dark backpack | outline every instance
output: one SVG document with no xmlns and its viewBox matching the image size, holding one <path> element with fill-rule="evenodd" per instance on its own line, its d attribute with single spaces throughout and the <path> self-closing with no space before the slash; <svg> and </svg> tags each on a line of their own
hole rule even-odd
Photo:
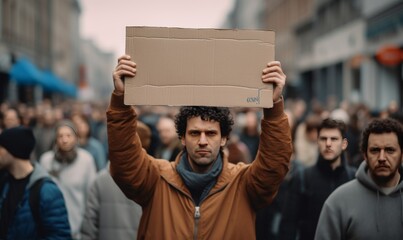
<svg viewBox="0 0 403 240">
<path fill-rule="evenodd" d="M 40 216 L 40 191 L 43 184 L 47 179 L 48 178 L 44 177 L 36 181 L 31 188 L 30 191 L 29 199 L 29 203 L 34 221 L 37 227 L 38 233 L 39 236 L 42 237 L 44 233 L 44 231 L 42 223 Z"/>
<path fill-rule="evenodd" d="M 41 220 L 40 213 L 40 191 L 43 184 L 48 178 L 47 177 L 43 177 L 35 182 L 31 188 L 30 187 L 29 203 L 34 221 L 37 227 L 38 233 L 39 236 L 43 236 L 44 232 L 43 227 Z M 7 177 L 5 173 L 1 178 L 0 181 L 0 194 L 2 194 L 5 183 Z"/>
</svg>

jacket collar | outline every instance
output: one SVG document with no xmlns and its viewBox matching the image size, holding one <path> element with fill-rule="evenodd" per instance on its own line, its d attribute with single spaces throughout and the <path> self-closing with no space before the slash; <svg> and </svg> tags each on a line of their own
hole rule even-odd
<svg viewBox="0 0 403 240">
<path fill-rule="evenodd" d="M 174 162 L 171 162 L 169 166 L 174 173 L 173 175 L 171 171 L 161 171 L 161 174 L 164 179 L 172 186 L 178 190 L 191 198 L 191 196 L 190 192 L 187 188 L 177 171 L 176 168 L 180 161 L 183 154 L 183 151 L 181 151 L 176 158 Z M 220 190 L 225 187 L 229 183 L 230 177 L 230 171 L 229 167 L 228 156 L 225 154 L 223 154 L 223 165 L 222 170 L 217 180 L 217 182 L 208 195 L 209 195 Z"/>
<path fill-rule="evenodd" d="M 333 170 L 331 167 L 330 162 L 326 160 L 320 155 L 319 156 L 316 165 L 318 168 L 327 173 L 335 173 L 343 171 L 346 167 L 346 163 L 347 165 L 344 155 L 345 154 L 344 151 L 341 155 L 341 160 L 340 165 Z"/>
</svg>

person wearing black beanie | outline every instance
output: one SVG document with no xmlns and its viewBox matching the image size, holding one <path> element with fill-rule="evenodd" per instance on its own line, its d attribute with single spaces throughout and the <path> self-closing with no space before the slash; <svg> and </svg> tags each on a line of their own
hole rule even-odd
<svg viewBox="0 0 403 240">
<path fill-rule="evenodd" d="M 0 239 L 40 239 L 44 238 L 48 239 L 70 239 L 71 237 L 69 222 L 64 200 L 62 193 L 58 187 L 50 178 L 46 171 L 37 164 L 31 162 L 30 157 L 35 145 L 35 138 L 32 129 L 22 126 L 6 129 L 0 134 L 0 169 L 5 172 L 0 176 Z M 40 217 L 36 217 L 30 201 L 31 194 L 38 199 L 38 204 Z M 38 189 L 36 195 L 32 193 L 33 189 Z M 34 187 L 39 185 L 37 183 L 41 184 L 39 188 Z"/>
<path fill-rule="evenodd" d="M 31 153 L 33 150 L 36 142 L 33 133 L 32 129 L 25 127 L 22 126 L 6 129 L 0 134 L 0 146 L 6 149 L 10 154 L 16 158 L 20 159 L 29 160 Z"/>
</svg>

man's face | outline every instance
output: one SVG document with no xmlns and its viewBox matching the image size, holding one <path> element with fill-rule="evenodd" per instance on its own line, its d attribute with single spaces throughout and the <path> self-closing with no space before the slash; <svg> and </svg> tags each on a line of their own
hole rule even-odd
<svg viewBox="0 0 403 240">
<path fill-rule="evenodd" d="M 158 123 L 157 126 L 157 130 L 161 141 L 164 145 L 168 145 L 172 143 L 173 141 L 177 140 L 177 135 L 175 127 L 175 123 L 172 119 L 166 118 L 161 118 Z"/>
<path fill-rule="evenodd" d="M 11 164 L 13 159 L 12 156 L 4 147 L 0 146 L 0 169 L 8 168 L 7 167 Z"/>
<path fill-rule="evenodd" d="M 20 120 L 17 113 L 14 109 L 10 109 L 6 111 L 4 118 L 4 122 L 5 128 L 9 128 L 16 127 L 20 125 Z"/>
<path fill-rule="evenodd" d="M 72 120 L 76 127 L 77 132 L 80 138 L 87 139 L 90 129 L 90 127 L 85 120 L 78 116 L 76 116 L 72 118 Z"/>
<path fill-rule="evenodd" d="M 66 152 L 71 151 L 75 146 L 77 143 L 77 138 L 74 132 L 70 127 L 66 126 L 62 126 L 58 128 L 58 129 L 56 137 L 56 143 L 61 152 Z"/>
<path fill-rule="evenodd" d="M 396 133 L 383 133 L 379 134 L 371 133 L 368 139 L 368 146 L 367 151 L 364 155 L 365 160 L 366 160 L 371 174 L 375 181 L 379 183 L 387 185 L 387 183 L 392 181 L 396 175 L 401 164 L 403 159 L 401 150 Z"/>
<path fill-rule="evenodd" d="M 55 119 L 54 112 L 51 110 L 46 110 L 44 113 L 43 118 L 43 122 L 45 126 L 53 126 L 55 123 Z"/>
<path fill-rule="evenodd" d="M 318 142 L 319 152 L 320 154 L 325 160 L 333 162 L 340 160 L 340 157 L 343 151 L 347 148 L 347 144 L 348 144 L 346 139 L 342 137 L 341 132 L 337 129 L 329 129 L 323 128 L 319 133 L 318 138 Z"/>
<path fill-rule="evenodd" d="M 217 158 L 221 147 L 225 146 L 227 138 L 221 136 L 220 126 L 219 122 L 213 121 L 204 121 L 199 117 L 195 117 L 187 120 L 187 127 L 186 131 L 185 136 L 182 137 L 181 142 L 186 148 L 188 155 L 189 162 L 195 172 L 200 172 L 198 173 L 206 172 Z"/>
</svg>

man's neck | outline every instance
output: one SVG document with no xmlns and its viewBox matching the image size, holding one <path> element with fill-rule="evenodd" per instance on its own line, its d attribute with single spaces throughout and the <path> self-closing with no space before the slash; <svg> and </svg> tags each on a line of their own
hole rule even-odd
<svg viewBox="0 0 403 240">
<path fill-rule="evenodd" d="M 401 174 L 397 171 L 394 176 L 390 180 L 386 181 L 381 181 L 379 180 L 370 173 L 370 171 L 368 171 L 369 176 L 370 176 L 377 185 L 382 188 L 386 188 L 395 187 L 399 184 Z"/>
<path fill-rule="evenodd" d="M 201 174 L 207 173 L 211 168 L 213 165 L 215 161 L 210 164 L 211 165 L 205 166 L 200 166 L 193 164 L 192 164 L 191 160 L 188 159 L 190 165 L 193 171 L 193 172 Z"/>
<path fill-rule="evenodd" d="M 332 169 L 333 170 L 334 170 L 341 165 L 341 156 L 340 156 L 332 162 L 331 161 L 331 165 L 330 165 Z"/>
<path fill-rule="evenodd" d="M 16 179 L 21 179 L 29 175 L 33 170 L 34 169 L 33 166 L 29 160 L 24 160 L 16 159 L 14 163 L 8 170 L 11 175 Z"/>
</svg>

